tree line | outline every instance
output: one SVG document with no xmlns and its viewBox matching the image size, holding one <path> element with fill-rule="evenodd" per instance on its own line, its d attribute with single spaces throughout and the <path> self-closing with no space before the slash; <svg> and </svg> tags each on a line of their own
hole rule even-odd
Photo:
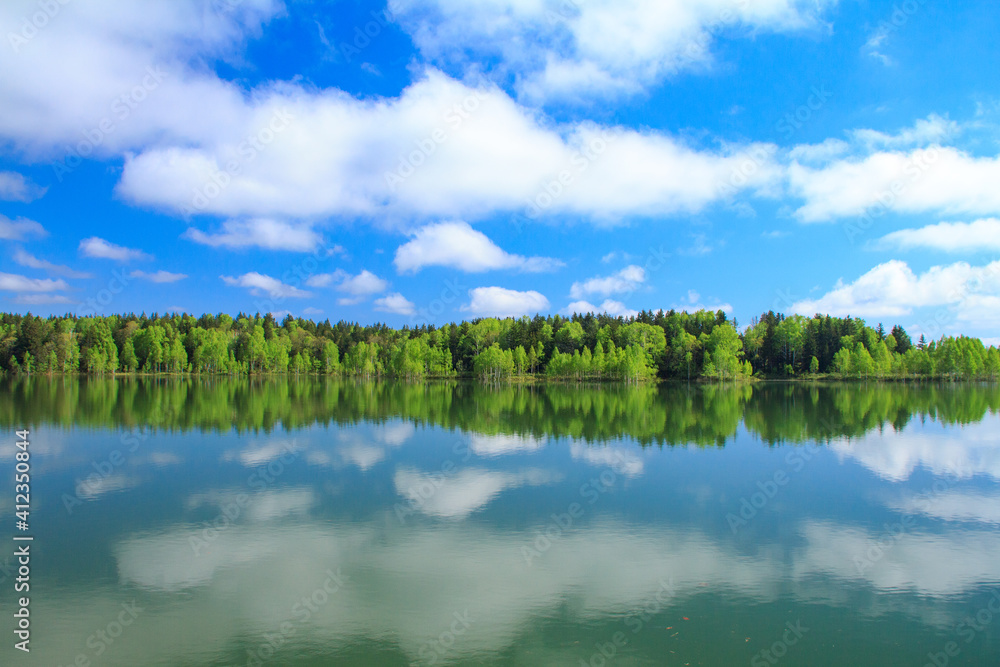
<svg viewBox="0 0 1000 667">
<path fill-rule="evenodd" d="M 914 343 L 898 324 L 887 333 L 880 323 L 875 329 L 856 318 L 786 316 L 768 311 L 743 331 L 723 312 L 644 311 L 631 318 L 604 315 L 544 316 L 499 319 L 487 318 L 435 326 L 395 329 L 383 324 L 363 326 L 355 322 L 320 323 L 288 315 L 279 323 L 272 315 L 176 314 L 42 317 L 9 313 L 0 315 L 0 368 L 7 374 L 59 373 L 114 374 L 118 373 L 236 375 L 279 374 L 406 378 L 473 376 L 492 382 L 531 377 L 584 381 L 638 383 L 659 379 L 734 381 L 755 377 L 801 377 L 829 375 L 846 378 L 874 379 L 895 378 L 996 379 L 1000 370 L 1000 355 L 995 347 L 986 347 L 980 340 L 961 336 Z"/>
</svg>

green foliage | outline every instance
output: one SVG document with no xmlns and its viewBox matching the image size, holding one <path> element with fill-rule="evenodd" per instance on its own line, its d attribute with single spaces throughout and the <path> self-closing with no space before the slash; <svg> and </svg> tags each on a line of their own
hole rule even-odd
<svg viewBox="0 0 1000 667">
<path fill-rule="evenodd" d="M 928 343 L 922 335 L 916 346 L 902 327 L 872 329 L 861 319 L 790 316 L 768 312 L 741 332 L 724 312 L 642 312 L 631 318 L 588 314 L 571 317 L 487 318 L 470 322 L 394 330 L 384 325 L 364 326 L 348 322 L 316 322 L 288 316 L 279 324 L 271 315 L 161 315 L 41 318 L 30 315 L 0 314 L 0 367 L 8 373 L 169 374 L 243 374 L 348 375 L 360 378 L 395 377 L 416 380 L 432 377 L 478 376 L 490 381 L 541 373 L 550 378 L 583 382 L 609 381 L 635 383 L 656 379 L 739 381 L 754 376 L 794 376 L 823 373 L 864 380 L 935 378 L 953 380 L 1000 380 L 1000 352 L 977 339 L 945 337 Z"/>
</svg>

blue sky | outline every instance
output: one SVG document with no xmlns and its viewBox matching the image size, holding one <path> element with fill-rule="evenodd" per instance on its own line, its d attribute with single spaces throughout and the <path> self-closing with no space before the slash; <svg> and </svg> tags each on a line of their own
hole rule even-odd
<svg viewBox="0 0 1000 667">
<path fill-rule="evenodd" d="M 0 238 L 8 259 L 0 274 L 0 309 L 38 314 L 136 312 L 289 312 L 311 318 L 415 325 L 479 317 L 594 310 L 626 315 L 640 309 L 723 308 L 744 325 L 765 310 L 852 315 L 931 336 L 964 332 L 997 342 L 1000 322 L 1000 93 L 998 83 L 1000 14 L 994 3 L 870 2 L 858 0 L 414 0 L 317 2 L 152 0 L 136 3 L 37 0 L 4 2 L 0 12 Z"/>
</svg>

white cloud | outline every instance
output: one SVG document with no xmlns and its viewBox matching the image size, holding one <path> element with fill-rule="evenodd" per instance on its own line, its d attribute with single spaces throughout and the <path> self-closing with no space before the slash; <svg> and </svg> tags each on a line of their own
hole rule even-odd
<svg viewBox="0 0 1000 667">
<path fill-rule="evenodd" d="M 124 158 L 124 169 L 115 192 L 126 201 L 182 214 L 303 220 L 334 216 L 410 220 L 441 216 L 471 219 L 502 211 L 521 211 L 564 171 L 571 180 L 545 213 L 606 219 L 697 211 L 720 199 L 719 184 L 729 181 L 757 146 L 749 145 L 703 150 L 664 132 L 621 130 L 585 121 L 554 125 L 495 86 L 472 87 L 432 69 L 415 75 L 414 82 L 394 98 L 355 98 L 344 91 L 291 81 L 267 82 L 252 90 L 219 77 L 203 63 L 239 59 L 244 41 L 257 35 L 263 23 L 284 10 L 278 1 L 247 0 L 217 12 L 194 0 L 153 1 L 123 8 L 98 2 L 60 5 L 60 15 L 20 50 L 0 49 L 0 141 L 37 160 Z M 742 0 L 719 0 L 716 8 L 691 0 L 677 0 L 675 11 L 636 0 L 623 9 L 605 2 L 578 24 L 581 45 L 604 52 L 596 69 L 608 74 L 606 66 L 619 57 L 660 69 L 662 37 L 680 17 L 694 37 L 727 6 L 735 8 L 728 23 L 760 28 L 801 26 L 811 22 L 803 0 L 771 0 L 741 9 Z M 774 184 L 781 174 L 767 159 L 739 189 L 753 192 Z M 0 3 L 0 24 L 15 25 L 38 7 L 27 0 Z M 225 228 L 218 237 L 203 232 L 200 240 L 226 243 Z M 475 109 L 464 118 L 450 111 L 462 104 Z M 617 55 L 613 45 L 624 40 L 631 48 Z M 612 19 L 613 32 L 597 27 Z M 393 180 L 400 167 L 410 175 Z M 642 36 L 625 37 L 634 26 Z M 533 14 L 545 18 L 540 3 Z"/>
<path fill-rule="evenodd" d="M 173 283 L 184 279 L 188 277 L 186 274 L 174 273 L 163 270 L 160 270 L 154 273 L 149 273 L 139 270 L 130 272 L 129 277 L 138 279 L 145 280 L 155 283 Z"/>
<path fill-rule="evenodd" d="M 382 298 L 374 300 L 374 308 L 376 311 L 392 313 L 402 315 L 410 316 L 416 313 L 415 305 L 399 293 L 391 293 Z"/>
<path fill-rule="evenodd" d="M 227 285 L 248 288 L 253 295 L 258 296 L 265 294 L 273 298 L 307 298 L 313 295 L 309 292 L 283 283 L 275 278 L 255 272 L 250 272 L 235 278 L 228 276 L 219 276 Z"/>
<path fill-rule="evenodd" d="M 564 265 L 560 260 L 544 257 L 526 257 L 505 252 L 484 234 L 474 229 L 465 221 L 452 221 L 430 224 L 420 229 L 413 235 L 413 239 L 397 249 L 394 262 L 398 271 L 415 273 L 428 266 L 447 266 L 471 273 L 502 269 L 515 269 L 527 272 L 541 272 L 554 270 Z"/>
<path fill-rule="evenodd" d="M 713 34 L 721 30 L 749 35 L 759 32 L 792 32 L 814 27 L 824 7 L 833 3 L 798 0 L 669 0 L 596 0 L 584 3 L 535 0 L 493 0 L 471 4 L 460 0 L 394 0 L 388 5 L 426 57 L 438 62 L 476 68 L 498 61 L 498 74 L 513 77 L 522 96 L 531 100 L 558 98 L 574 100 L 636 93 L 682 71 L 711 66 Z"/>
<path fill-rule="evenodd" d="M 109 259 L 121 262 L 127 262 L 135 260 L 145 260 L 152 259 L 152 256 L 138 249 L 132 249 L 114 244 L 98 237 L 91 237 L 81 241 L 79 245 L 79 251 L 85 256 L 94 258 Z"/>
<path fill-rule="evenodd" d="M 542 313 L 548 310 L 550 306 L 548 299 L 537 291 L 518 291 L 497 287 L 481 287 L 470 290 L 471 302 L 461 309 L 476 316 L 512 317 Z"/>
<path fill-rule="evenodd" d="M 612 316 L 634 317 L 638 312 L 628 308 L 621 302 L 609 299 L 605 299 L 600 306 L 596 306 L 587 301 L 576 301 L 571 303 L 564 309 L 563 313 L 567 315 L 591 313 L 605 313 Z"/>
<path fill-rule="evenodd" d="M 383 292 L 389 287 L 389 282 L 379 277 L 367 270 L 362 270 L 358 275 L 345 277 L 336 288 L 337 291 L 350 295 L 338 300 L 339 305 L 354 305 L 375 294 Z"/>
<path fill-rule="evenodd" d="M 521 473 L 511 473 L 472 468 L 467 468 L 448 476 L 424 473 L 404 468 L 397 470 L 394 476 L 394 486 L 398 493 L 412 500 L 421 512 L 436 517 L 452 519 L 461 519 L 483 507 L 505 490 L 526 485 L 536 486 L 550 483 L 556 479 L 552 474 L 538 470 L 531 470 Z"/>
<path fill-rule="evenodd" d="M 308 287 L 323 288 L 335 285 L 336 290 L 347 294 L 348 296 L 338 300 L 339 305 L 354 305 L 360 303 L 370 296 L 383 292 L 389 287 L 390 283 L 367 270 L 363 270 L 357 275 L 353 276 L 340 269 L 331 273 L 311 275 L 306 281 Z"/>
<path fill-rule="evenodd" d="M 572 298 L 578 299 L 590 294 L 599 294 L 604 296 L 633 292 L 646 282 L 646 274 L 644 269 L 636 265 L 630 265 L 613 275 L 606 277 L 594 277 L 582 282 L 574 282 L 571 287 L 570 294 Z"/>
<path fill-rule="evenodd" d="M 492 457 L 523 453 L 533 453 L 539 451 L 547 445 L 547 436 L 536 437 L 532 435 L 504 434 L 491 435 L 471 433 L 469 448 L 477 455 L 483 457 Z"/>
<path fill-rule="evenodd" d="M 628 449 L 591 444 L 574 442 L 570 447 L 571 456 L 575 460 L 582 460 L 593 466 L 611 469 L 614 473 L 632 477 L 642 476 L 644 469 L 644 460 L 632 450 Z"/>
<path fill-rule="evenodd" d="M 121 5 L 107 2 L 59 3 L 58 14 L 24 44 L 8 44 L 12 31 L 4 30 L 5 47 L 0 53 L 0 137 L 31 156 L 46 159 L 68 155 L 100 158 L 127 153 L 155 142 L 190 144 L 244 130 L 232 121 L 247 104 L 238 87 L 222 80 L 203 65 L 205 58 L 214 60 L 234 57 L 246 38 L 258 31 L 262 22 L 283 9 L 277 0 L 244 0 L 210 8 L 198 0 L 153 0 L 140 4 Z M 14 0 L 0 3 L 0 25 L 20 28 L 22 21 L 40 10 L 34 0 Z"/>
<path fill-rule="evenodd" d="M 39 186 L 27 179 L 20 173 L 8 171 L 0 171 L 0 200 L 7 201 L 16 201 L 28 203 L 37 199 L 44 195 L 47 189 Z"/>
<path fill-rule="evenodd" d="M 237 248 L 258 247 L 266 249 L 308 252 L 312 250 L 322 241 L 321 236 L 308 225 L 297 225 L 284 221 L 266 218 L 257 218 L 245 221 L 229 220 L 223 223 L 221 232 L 210 234 L 191 227 L 182 236 L 201 244 L 217 247 Z"/>
<path fill-rule="evenodd" d="M 310 287 L 319 288 L 324 288 L 343 280 L 349 275 L 341 269 L 338 269 L 331 273 L 321 274 L 317 274 L 310 276 L 306 279 L 306 285 Z"/>
<path fill-rule="evenodd" d="M 23 218 L 19 218 L 12 220 L 4 215 L 0 214 L 0 239 L 9 240 L 21 240 L 29 236 L 43 237 L 49 233 L 37 222 Z"/>
<path fill-rule="evenodd" d="M 81 279 L 90 278 L 92 274 L 76 271 L 68 267 L 54 264 L 45 260 L 42 260 L 21 249 L 15 251 L 13 258 L 16 263 L 27 267 L 46 271 L 51 274 L 58 275 L 73 279 Z"/>
<path fill-rule="evenodd" d="M 948 521 L 961 521 L 1000 525 L 1000 499 L 995 495 L 971 492 L 954 491 L 937 494 L 932 494 L 927 497 L 908 497 L 899 501 L 887 503 L 890 508 L 904 514 L 919 514 Z"/>
<path fill-rule="evenodd" d="M 68 297 L 63 295 L 43 294 L 28 294 L 15 296 L 12 300 L 16 303 L 30 305 L 42 305 L 65 304 L 75 303 Z"/>
<path fill-rule="evenodd" d="M 255 467 L 275 461 L 287 455 L 296 453 L 300 450 L 300 446 L 295 440 L 287 441 L 270 440 L 253 442 L 241 450 L 231 450 L 223 453 L 221 459 L 226 462 L 236 460 L 248 467 Z"/>
<path fill-rule="evenodd" d="M 842 459 L 851 459 L 884 479 L 896 482 L 908 480 L 916 471 L 923 469 L 937 476 L 946 476 L 969 479 L 982 474 L 1000 481 L 1000 450 L 997 446 L 996 435 L 998 423 L 995 417 L 990 416 L 980 422 L 964 425 L 960 434 L 921 432 L 919 425 L 909 426 L 902 431 L 886 430 L 882 432 L 873 431 L 859 438 L 835 440 L 829 447 Z"/>
<path fill-rule="evenodd" d="M 960 262 L 944 266 L 935 266 L 920 275 L 915 274 L 905 262 L 893 260 L 875 267 L 851 283 L 838 282 L 832 290 L 818 299 L 799 301 L 791 306 L 792 312 L 808 316 L 818 313 L 842 316 L 849 315 L 865 317 L 898 316 L 909 314 L 916 308 L 928 306 L 952 306 L 958 319 L 977 319 L 979 309 L 989 311 L 991 303 L 1000 301 L 1000 260 L 979 268 Z"/>
<path fill-rule="evenodd" d="M 899 230 L 882 237 L 874 245 L 880 248 L 897 248 L 905 250 L 920 248 L 954 252 L 1000 251 L 1000 221 L 996 218 L 988 218 L 967 223 L 961 222 L 943 222 L 919 228 Z"/>
<path fill-rule="evenodd" d="M 611 251 L 613 252 L 608 253 L 601 258 L 601 263 L 609 263 L 616 260 L 620 258 L 626 262 L 631 260 L 631 256 L 629 253 L 616 251 Z"/>
<path fill-rule="evenodd" d="M 602 127 L 588 122 L 553 128 L 496 88 L 475 89 L 431 69 L 394 99 L 357 100 L 337 90 L 314 94 L 288 86 L 261 92 L 254 106 L 234 111 L 232 122 L 240 131 L 229 130 L 213 140 L 194 145 L 153 147 L 127 158 L 118 191 L 128 201 L 187 213 L 193 192 L 201 190 L 230 161 L 239 159 L 238 145 L 285 108 L 293 120 L 231 178 L 229 184 L 198 211 L 216 215 L 304 218 L 324 216 L 480 217 L 499 211 L 523 211 L 530 202 L 546 196 L 554 176 L 566 175 L 559 196 L 546 203 L 545 216 L 572 214 L 610 220 L 636 215 L 659 215 L 700 210 L 723 197 L 719 184 L 730 182 L 751 154 L 761 154 L 760 145 L 734 146 L 714 151 L 698 150 L 666 134 Z M 772 160 L 766 158 L 738 190 L 758 191 L 775 183 L 781 177 Z M 476 106 L 466 119 L 452 110 L 464 104 Z"/>
<path fill-rule="evenodd" d="M 1000 157 L 976 157 L 952 147 L 931 147 L 903 151 L 881 151 L 859 158 L 844 158 L 816 168 L 804 166 L 795 162 L 788 169 L 790 192 L 806 201 L 795 213 L 803 222 L 815 222 L 860 215 L 867 211 L 877 215 L 885 212 L 908 213 L 938 212 L 953 215 L 994 215 L 1000 213 L 1000 189 L 995 186 L 1000 180 Z"/>
<path fill-rule="evenodd" d="M 67 290 L 69 287 L 65 281 L 61 279 L 36 279 L 14 274 L 4 273 L 0 273 L 0 290 L 16 292 L 47 292 Z"/>
<path fill-rule="evenodd" d="M 812 163 L 819 162 L 825 162 L 843 155 L 850 150 L 850 144 L 842 140 L 830 138 L 819 144 L 803 144 L 793 147 L 788 154 L 791 159 L 800 162 Z"/>
<path fill-rule="evenodd" d="M 947 139 L 954 137 L 960 130 L 959 124 L 935 114 L 931 114 L 925 119 L 918 119 L 913 127 L 901 129 L 897 134 L 891 134 L 869 129 L 856 129 L 851 133 L 853 140 L 870 148 L 906 148 L 940 143 Z"/>
</svg>

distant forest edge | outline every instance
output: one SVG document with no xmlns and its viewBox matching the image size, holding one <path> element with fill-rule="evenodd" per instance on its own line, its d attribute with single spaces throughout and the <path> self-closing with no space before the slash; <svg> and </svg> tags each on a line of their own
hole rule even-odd
<svg viewBox="0 0 1000 667">
<path fill-rule="evenodd" d="M 676 312 L 642 311 L 632 318 L 592 315 L 487 318 L 447 325 L 394 329 L 382 324 L 367 326 L 343 321 L 333 324 L 286 316 L 280 323 L 271 315 L 134 315 L 42 317 L 9 313 L 0 315 L 0 366 L 6 374 L 61 373 L 114 374 L 118 373 L 255 375 L 260 374 L 313 374 L 412 379 L 465 376 L 496 382 L 538 377 L 562 380 L 639 383 L 659 379 L 733 381 L 763 378 L 829 377 L 867 379 L 901 379 L 996 380 L 1000 371 L 1000 351 L 966 336 L 914 342 L 901 326 L 871 328 L 862 319 L 765 313 L 743 331 L 721 311 Z"/>
</svg>

